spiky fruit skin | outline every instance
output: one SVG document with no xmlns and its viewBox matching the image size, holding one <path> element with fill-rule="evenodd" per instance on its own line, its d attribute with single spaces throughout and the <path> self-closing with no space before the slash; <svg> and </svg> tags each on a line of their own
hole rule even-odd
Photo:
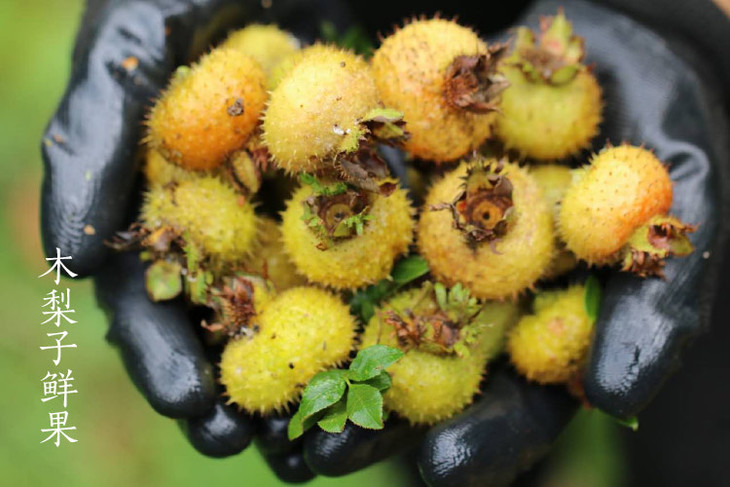
<svg viewBox="0 0 730 487">
<path fill-rule="evenodd" d="M 472 248 L 465 239 L 463 232 L 453 226 L 453 217 L 449 211 L 431 211 L 430 206 L 452 201 L 458 193 L 467 172 L 467 165 L 463 164 L 447 174 L 430 189 L 417 229 L 417 243 L 421 254 L 428 262 L 434 276 L 440 281 L 450 286 L 460 282 L 470 290 L 475 297 L 482 299 L 505 299 L 516 295 L 532 285 L 542 275 L 549 265 L 555 252 L 552 215 L 538 185 L 525 170 L 508 162 L 502 172 L 513 184 L 513 222 L 505 235 L 492 242 L 483 242 Z"/>
<path fill-rule="evenodd" d="M 294 194 L 282 216 L 282 233 L 285 248 L 298 270 L 311 281 L 329 286 L 336 289 L 352 289 L 375 283 L 389 276 L 395 259 L 406 252 L 412 240 L 414 227 L 413 212 L 404 190 L 399 188 L 387 197 L 380 195 L 376 196 L 368 212 L 373 217 L 364 226 L 362 235 L 357 235 L 345 240 L 336 241 L 325 250 L 318 249 L 319 238 L 302 218 L 304 214 L 304 201 L 314 193 L 310 186 L 302 186 Z"/>
<path fill-rule="evenodd" d="M 275 25 L 252 24 L 230 34 L 220 47 L 233 49 L 246 55 L 250 56 L 260 64 L 265 73 L 270 86 L 271 75 L 275 67 L 284 60 L 298 52 L 300 44 L 298 40 L 291 34 L 280 29 Z"/>
<path fill-rule="evenodd" d="M 523 156 L 541 160 L 551 160 L 563 158 L 589 147 L 592 139 L 597 135 L 602 112 L 601 89 L 593 75 L 585 69 L 579 71 L 575 78 L 566 84 L 556 85 L 530 82 L 518 67 L 504 65 L 501 70 L 511 84 L 502 94 L 500 105 L 501 114 L 497 119 L 495 133 L 503 142 L 507 148 L 516 150 Z"/>
<path fill-rule="evenodd" d="M 388 368 L 392 381 L 392 386 L 384 395 L 384 407 L 415 424 L 432 424 L 453 416 L 471 403 L 482 379 L 487 361 L 501 351 L 504 331 L 516 321 L 518 314 L 516 305 L 509 303 L 490 303 L 483 312 L 493 327 L 470 347 L 470 354 L 465 356 L 451 355 L 437 355 L 414 348 L 407 350 L 404 357 Z M 378 343 L 394 347 L 400 347 L 393 326 L 383 320 L 379 309 L 366 326 L 362 336 L 361 349 Z M 380 309 L 404 310 L 413 307 L 422 295 L 419 288 L 398 294 Z M 418 305 L 423 306 L 422 300 Z"/>
<path fill-rule="evenodd" d="M 168 161 L 164 156 L 154 149 L 148 149 L 145 155 L 145 161 L 143 170 L 145 178 L 150 185 L 165 185 L 171 183 L 185 180 L 197 177 L 190 172 Z"/>
<path fill-rule="evenodd" d="M 369 66 L 362 58 L 351 52 L 330 46 L 306 52 L 272 93 L 263 123 L 263 138 L 275 163 L 289 173 L 312 172 L 323 167 L 323 161 L 335 157 L 346 134 L 358 130 L 359 119 L 378 106 L 378 95 Z"/>
<path fill-rule="evenodd" d="M 577 375 L 582 370 L 593 333 L 593 322 L 585 311 L 585 286 L 574 286 L 564 291 L 547 292 L 536 298 L 534 305 L 534 314 L 523 317 L 510 332 L 507 342 L 507 349 L 513 364 L 520 373 L 530 380 L 543 384 L 555 384 L 566 383 Z"/>
<path fill-rule="evenodd" d="M 566 166 L 550 164 L 531 166 L 529 171 L 542 190 L 544 198 L 552 212 L 555 225 L 557 222 L 560 206 L 559 206 L 565 193 L 572 182 L 572 172 L 570 168 Z M 556 252 L 552 262 L 543 276 L 543 279 L 553 279 L 570 271 L 576 267 L 578 261 L 574 254 L 564 248 L 564 244 L 558 240 L 556 243 Z"/>
<path fill-rule="evenodd" d="M 339 298 L 321 289 L 310 287 L 296 287 L 278 295 L 258 316 L 259 331 L 253 337 L 229 341 L 222 354 L 220 366 L 221 380 L 230 399 L 229 403 L 234 403 L 249 412 L 268 413 L 281 410 L 299 397 L 303 388 L 316 373 L 339 364 L 346 359 L 353 345 L 356 324 L 347 307 Z"/>
<path fill-rule="evenodd" d="M 249 271 L 267 278 L 279 292 L 295 287 L 305 285 L 308 281 L 296 270 L 284 248 L 281 231 L 277 222 L 270 218 L 264 217 L 259 219 L 257 242 L 253 251 L 243 264 L 245 268 Z"/>
<path fill-rule="evenodd" d="M 153 229 L 170 226 L 190 244 L 194 245 L 216 265 L 241 261 L 252 249 L 256 236 L 257 219 L 252 205 L 229 185 L 215 176 L 194 176 L 190 179 L 166 186 L 154 185 L 146 192 L 141 212 L 141 220 L 146 228 Z"/>
<path fill-rule="evenodd" d="M 151 147 L 158 150 L 170 161 L 190 170 L 206 170 L 219 166 L 231 152 L 242 147 L 257 125 L 267 97 L 264 71 L 255 59 L 230 49 L 215 49 L 200 59 L 192 68 L 179 70 L 173 77 L 168 87 L 154 105 L 149 116 L 147 141 Z"/>
<path fill-rule="evenodd" d="M 269 78 L 269 87 L 272 91 L 276 89 L 281 81 L 289 75 L 296 64 L 297 64 L 305 57 L 311 56 L 315 52 L 320 51 L 324 52 L 328 51 L 332 48 L 325 44 L 317 43 L 306 47 L 281 60 L 273 69 Z"/>
<path fill-rule="evenodd" d="M 636 146 L 623 145 L 604 149 L 592 158 L 590 165 L 575 172 L 573 182 L 564 196 L 560 210 L 558 223 L 560 235 L 567 247 L 579 258 L 593 264 L 609 264 L 616 258 L 619 251 L 636 229 L 647 222 L 652 216 L 665 214 L 671 206 L 673 193 L 672 182 L 665 167 L 651 151 Z"/>
<path fill-rule="evenodd" d="M 481 55 L 487 52 L 487 46 L 473 31 L 449 20 L 434 18 L 435 19 L 413 21 L 386 38 L 374 54 L 371 63 L 376 83 L 384 104 L 402 111 L 410 137 L 405 143 L 405 149 L 415 156 L 429 161 L 440 162 L 456 160 L 481 145 L 491 133 L 491 126 L 495 118 L 495 113 L 479 114 L 449 106 L 443 95 L 447 69 L 457 56 Z"/>
</svg>

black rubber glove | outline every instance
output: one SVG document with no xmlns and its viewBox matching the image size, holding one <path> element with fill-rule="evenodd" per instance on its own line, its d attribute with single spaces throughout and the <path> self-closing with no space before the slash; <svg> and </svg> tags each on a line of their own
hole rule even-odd
<svg viewBox="0 0 730 487">
<path fill-rule="evenodd" d="M 71 78 L 65 94 L 44 135 L 43 156 L 45 167 L 42 195 L 42 230 L 46 254 L 55 255 L 56 246 L 73 258 L 71 269 L 82 277 L 94 275 L 99 303 L 109 312 L 111 324 L 107 339 L 118 347 L 129 376 L 157 412 L 179 420 L 185 433 L 197 450 L 209 456 L 226 456 L 240 452 L 250 443 L 256 427 L 251 419 L 224 405 L 215 384 L 213 366 L 199 340 L 194 323 L 181 300 L 164 303 L 151 303 L 144 290 L 144 266 L 135 254 L 112 255 L 104 243 L 136 217 L 139 196 L 137 161 L 145 113 L 176 67 L 191 62 L 232 27 L 252 22 L 276 22 L 308 43 L 317 37 L 321 20 L 329 20 L 341 27 L 348 17 L 336 0 L 277 0 L 268 4 L 259 0 L 129 0 L 119 1 L 91 0 L 83 17 L 74 52 Z M 289 481 L 306 480 L 313 476 L 302 460 L 301 445 L 293 444 L 285 451 L 268 451 L 265 456 L 278 475 Z"/>
<path fill-rule="evenodd" d="M 670 173 L 675 183 L 673 213 L 684 221 L 701 225 L 692 238 L 697 250 L 688 258 L 670 259 L 666 267 L 666 280 L 641 278 L 612 272 L 605 285 L 604 296 L 584 383 L 589 403 L 617 417 L 632 417 L 645 407 L 674 369 L 688 340 L 705 328 L 719 261 L 725 240 L 725 230 L 719 227 L 728 216 L 728 124 L 723 97 L 722 70 L 714 71 L 715 63 L 685 41 L 689 36 L 667 39 L 619 12 L 580 0 L 544 0 L 534 3 L 517 25 L 537 27 L 539 15 L 553 15 L 561 5 L 578 34 L 586 38 L 588 64 L 594 63 L 598 79 L 605 92 L 605 121 L 593 147 L 600 147 L 607 141 L 643 144 L 655 150 L 660 159 L 670 164 Z M 508 365 L 502 364 L 486 380 L 482 395 L 462 414 L 429 430 L 419 443 L 417 461 L 423 479 L 431 486 L 504 486 L 544 455 L 578 405 L 562 391 L 530 384 L 516 377 Z M 326 475 L 342 475 L 364 467 L 399 449 L 409 436 L 398 423 L 376 433 L 348 425 L 340 436 L 318 431 L 305 438 L 305 458 L 314 471 Z M 461 19 L 480 29 L 479 16 Z M 459 10 L 458 2 L 449 2 L 447 14 Z M 412 432 L 413 441 L 419 441 L 421 432 Z M 613 0 L 629 9 L 632 3 Z M 707 0 L 704 8 L 716 9 Z"/>
</svg>

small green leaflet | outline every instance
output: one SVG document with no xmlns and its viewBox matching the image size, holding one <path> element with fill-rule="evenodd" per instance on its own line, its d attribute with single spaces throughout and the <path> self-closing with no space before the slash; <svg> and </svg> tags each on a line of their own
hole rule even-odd
<svg viewBox="0 0 730 487">
<path fill-rule="evenodd" d="M 639 422 L 637 417 L 633 416 L 625 419 L 618 418 L 614 418 L 617 423 L 630 429 L 633 431 L 637 431 L 639 427 Z"/>
<path fill-rule="evenodd" d="M 172 261 L 158 260 L 149 266 L 146 272 L 146 288 L 149 296 L 154 302 L 173 299 L 181 293 L 183 288 L 181 279 L 182 267 L 180 263 Z"/>
<path fill-rule="evenodd" d="M 351 311 L 356 315 L 360 317 L 363 322 L 367 323 L 374 315 L 376 306 L 384 299 L 393 294 L 405 285 L 421 277 L 429 272 L 429 268 L 427 262 L 421 257 L 416 255 L 412 255 L 398 261 L 395 266 L 389 279 L 385 279 L 369 287 L 354 294 L 350 301 Z"/>
<path fill-rule="evenodd" d="M 597 278 L 593 274 L 586 280 L 585 287 L 585 310 L 590 320 L 594 322 L 597 320 L 600 308 L 601 300 L 601 287 Z"/>
<path fill-rule="evenodd" d="M 299 408 L 290 421 L 288 427 L 288 437 L 292 440 L 300 436 L 307 430 L 316 424 L 325 431 L 334 433 L 342 431 L 348 419 L 359 426 L 371 429 L 382 429 L 384 418 L 382 394 L 392 385 L 390 375 L 384 370 L 405 355 L 401 350 L 383 345 L 375 345 L 359 351 L 348 370 L 333 370 L 317 373 L 304 390 Z"/>
</svg>

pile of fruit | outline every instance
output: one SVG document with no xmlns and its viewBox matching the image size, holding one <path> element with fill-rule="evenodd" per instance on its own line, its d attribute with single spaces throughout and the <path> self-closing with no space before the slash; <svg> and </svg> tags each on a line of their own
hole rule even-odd
<svg viewBox="0 0 730 487">
<path fill-rule="evenodd" d="M 389 412 L 415 423 L 433 424 L 457 413 L 470 404 L 487 374 L 487 362 L 506 352 L 517 372 L 540 384 L 564 384 L 580 396 L 580 378 L 596 319 L 600 287 L 595 278 L 565 277 L 575 267 L 610 266 L 645 277 L 661 276 L 665 258 L 693 251 L 687 235 L 695 229 L 669 215 L 673 186 L 665 167 L 649 149 L 626 145 L 604 147 L 585 160 L 601 121 L 602 93 L 590 67 L 583 64 L 585 48 L 562 12 L 541 22 L 540 33 L 519 27 L 510 43 L 488 45 L 473 31 L 445 18 L 412 20 L 385 38 L 369 59 L 333 44 L 319 43 L 303 48 L 293 36 L 273 26 L 253 25 L 237 31 L 191 66 L 180 67 L 148 115 L 144 170 L 147 186 L 139 219 L 115 244 L 121 248 L 138 247 L 149 265 L 146 277 L 150 298 L 157 301 L 184 296 L 191 306 L 204 309 L 203 329 L 210 346 L 222 346 L 219 377 L 231 402 L 246 412 L 265 415 L 297 408 L 289 433 L 292 438 L 316 424 L 328 431 L 341 431 L 347 420 L 367 428 L 380 428 Z"/>
</svg>

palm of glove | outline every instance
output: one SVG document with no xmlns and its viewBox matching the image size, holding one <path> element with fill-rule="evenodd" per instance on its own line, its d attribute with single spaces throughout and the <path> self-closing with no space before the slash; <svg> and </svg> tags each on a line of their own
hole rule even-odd
<svg viewBox="0 0 730 487">
<path fill-rule="evenodd" d="M 74 257 L 78 274 L 95 276 L 99 302 L 109 310 L 112 324 L 107 338 L 118 347 L 132 379 L 158 413 L 180 419 L 191 442 L 204 454 L 222 456 L 237 453 L 247 446 L 255 430 L 252 421 L 224 405 L 218 399 L 209 352 L 203 348 L 182 302 L 152 303 L 147 299 L 142 277 L 144 268 L 135 255 L 108 255 L 104 243 L 134 215 L 136 188 L 134 164 L 146 105 L 164 85 L 174 67 L 187 61 L 215 26 L 269 17 L 307 38 L 318 25 L 317 13 L 304 2 L 284 2 L 271 11 L 262 11 L 256 2 L 210 1 L 179 5 L 162 1 L 91 5 L 78 39 L 71 84 L 46 132 L 66 142 L 44 148 L 43 229 L 46 252 L 59 248 Z M 719 141 L 725 121 L 711 107 L 714 87 L 669 50 L 662 39 L 625 17 L 578 0 L 539 1 L 522 22 L 535 26 L 539 15 L 550 15 L 563 5 L 578 34 L 585 37 L 589 63 L 593 62 L 607 102 L 599 141 L 644 143 L 668 164 L 675 184 L 673 213 L 686 222 L 701 223 L 692 239 L 698 250 L 687 259 L 669 261 L 666 270 L 667 282 L 656 279 L 643 280 L 629 275 L 614 275 L 608 281 L 584 384 L 589 402 L 615 416 L 633 416 L 647 404 L 672 370 L 687 339 L 700 330 L 707 300 L 701 300 L 706 257 L 716 258 L 719 185 L 728 179 L 717 162 L 728 156 Z M 546 453 L 553 440 L 570 419 L 577 405 L 562 390 L 528 385 L 503 364 L 486 382 L 483 395 L 464 413 L 425 432 L 392 419 L 384 431 L 373 432 L 349 427 L 340 435 L 313 431 L 299 444 L 289 443 L 285 436 L 286 417 L 259 422 L 259 445 L 273 469 L 287 481 L 310 479 L 310 470 L 327 475 L 342 475 L 363 467 L 409 444 L 419 443 L 418 462 L 422 476 L 430 485 L 476 485 L 505 483 Z M 124 59 L 138 59 L 137 68 L 125 69 Z M 332 2 L 326 2 L 328 15 L 340 16 Z"/>
</svg>

